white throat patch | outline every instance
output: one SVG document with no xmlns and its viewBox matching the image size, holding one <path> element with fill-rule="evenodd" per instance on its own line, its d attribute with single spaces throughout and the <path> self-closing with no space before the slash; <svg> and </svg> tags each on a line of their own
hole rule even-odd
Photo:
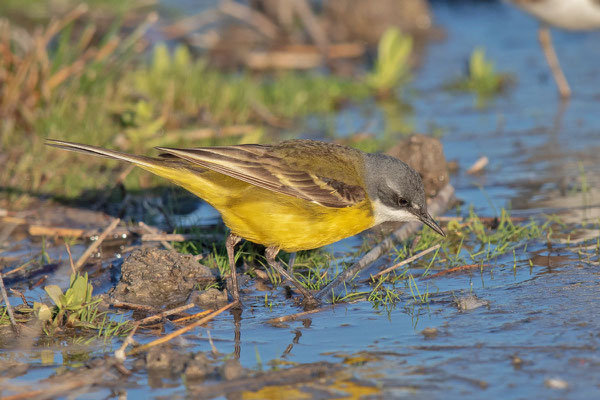
<svg viewBox="0 0 600 400">
<path fill-rule="evenodd" d="M 398 209 L 394 209 L 387 206 L 380 201 L 376 199 L 373 203 L 373 209 L 375 220 L 375 225 L 385 222 L 401 222 L 418 221 L 419 219 L 413 214 L 405 210 Z"/>
</svg>

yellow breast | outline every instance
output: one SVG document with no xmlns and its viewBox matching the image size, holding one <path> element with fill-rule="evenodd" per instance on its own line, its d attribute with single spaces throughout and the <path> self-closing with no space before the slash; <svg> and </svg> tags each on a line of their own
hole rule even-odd
<svg viewBox="0 0 600 400">
<path fill-rule="evenodd" d="M 331 208 L 322 206 L 315 203 L 270 191 L 212 171 L 197 173 L 157 169 L 150 170 L 172 181 L 192 192 L 209 203 L 220 212 L 225 224 L 237 235 L 247 240 L 267 246 L 276 246 L 288 252 L 317 248 L 359 233 L 373 226 L 374 220 L 369 198 L 354 206 L 343 208 Z"/>
</svg>

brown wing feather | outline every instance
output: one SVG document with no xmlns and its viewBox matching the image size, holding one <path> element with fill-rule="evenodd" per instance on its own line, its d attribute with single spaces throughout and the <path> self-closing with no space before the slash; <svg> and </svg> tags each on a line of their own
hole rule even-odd
<svg viewBox="0 0 600 400">
<path fill-rule="evenodd" d="M 186 149 L 158 148 L 169 154 L 220 173 L 266 189 L 314 202 L 327 207 L 341 208 L 351 206 L 365 199 L 366 195 L 361 183 L 355 164 L 360 158 L 357 151 L 345 147 L 319 142 L 305 140 L 286 142 L 276 146 L 248 145 L 228 146 Z M 348 152 L 349 157 L 344 157 L 339 151 Z"/>
</svg>

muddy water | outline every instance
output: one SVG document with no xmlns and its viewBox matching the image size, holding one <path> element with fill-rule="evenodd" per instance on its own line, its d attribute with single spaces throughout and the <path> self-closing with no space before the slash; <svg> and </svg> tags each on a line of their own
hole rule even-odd
<svg viewBox="0 0 600 400">
<path fill-rule="evenodd" d="M 429 290 L 431 302 L 419 306 L 406 288 L 398 305 L 391 309 L 375 309 L 369 301 L 341 305 L 299 320 L 273 326 L 266 320 L 300 311 L 278 290 L 266 292 L 250 284 L 244 294 L 246 307 L 239 322 L 241 341 L 236 344 L 232 315 L 222 315 L 210 324 L 210 332 L 218 352 L 235 354 L 237 345 L 242 366 L 258 370 L 277 360 L 295 363 L 326 361 L 347 365 L 346 386 L 350 381 L 372 389 L 369 393 L 386 397 L 445 398 L 494 396 L 498 397 L 595 398 L 600 387 L 599 317 L 598 256 L 580 259 L 571 245 L 534 242 L 514 260 L 512 254 L 497 258 L 491 267 L 466 274 L 444 276 L 434 280 L 416 280 L 421 291 Z M 481 214 L 494 216 L 501 207 L 511 207 L 514 214 L 538 216 L 543 212 L 566 212 L 576 223 L 582 216 L 597 222 L 599 207 L 583 207 L 600 203 L 598 189 L 590 189 L 585 196 L 580 192 L 583 175 L 591 187 L 598 187 L 600 139 L 600 32 L 582 35 L 554 32 L 555 45 L 575 96 L 566 106 L 561 104 L 536 39 L 537 22 L 504 4 L 491 2 L 468 2 L 450 7 L 444 2 L 432 3 L 436 21 L 447 30 L 447 40 L 430 45 L 425 60 L 405 98 L 414 110 L 403 117 L 419 132 L 440 130 L 448 159 L 456 159 L 462 169 L 451 179 L 459 197 Z M 504 95 L 491 100 L 484 109 L 476 108 L 473 95 L 449 93 L 442 87 L 464 72 L 468 56 L 475 46 L 483 46 L 499 71 L 511 73 L 517 83 Z M 185 396 L 187 390 L 180 378 L 152 382 L 142 370 L 130 378 L 130 387 L 123 389 L 131 398 L 153 396 Z M 65 361 L 61 348 L 52 348 L 51 357 L 41 358 L 40 353 L 8 355 L 36 366 L 26 374 L 11 380 L 11 384 L 33 383 L 54 373 Z M 335 124 L 350 131 L 369 125 L 374 132 L 383 132 L 389 122 L 382 111 L 370 103 L 358 114 L 341 112 Z M 189 351 L 210 351 L 205 328 L 187 335 L 176 344 Z M 475 176 L 465 175 L 464 170 L 483 154 L 491 159 L 485 173 Z M 93 356 L 120 346 L 119 341 L 90 348 Z M 331 252 L 360 244 L 354 237 L 330 247 Z M 456 306 L 466 296 L 477 296 L 467 311 Z M 114 396 L 108 388 L 86 396 L 93 399 Z M 302 389 L 314 394 L 315 386 L 307 383 Z M 334 392 L 321 389 L 324 397 L 335 397 Z M 274 306 L 264 307 L 265 292 Z M 140 343 L 152 338 L 139 336 Z"/>
</svg>

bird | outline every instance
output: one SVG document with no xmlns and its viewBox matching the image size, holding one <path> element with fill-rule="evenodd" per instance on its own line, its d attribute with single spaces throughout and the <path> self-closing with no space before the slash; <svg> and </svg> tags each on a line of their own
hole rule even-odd
<svg viewBox="0 0 600 400">
<path fill-rule="evenodd" d="M 304 297 L 305 304 L 312 305 L 319 303 L 312 294 L 276 260 L 279 251 L 293 252 L 317 248 L 357 234 L 380 223 L 394 221 L 420 221 L 442 236 L 447 235 L 428 212 L 424 187 L 420 175 L 400 159 L 377 153 L 366 153 L 350 147 L 333 143 L 306 139 L 289 140 L 270 145 L 252 144 L 190 148 L 156 147 L 161 152 L 158 157 L 140 156 L 90 145 L 51 139 L 47 139 L 46 144 L 61 149 L 126 161 L 164 178 L 188 190 L 218 210 L 230 232 L 226 240 L 226 246 L 230 268 L 231 293 L 234 301 L 241 305 L 235 263 L 235 247 L 243 239 L 265 246 L 265 256 L 267 263 L 293 284 Z"/>
<path fill-rule="evenodd" d="M 541 21 L 538 33 L 538 39 L 544 52 L 547 62 L 551 70 L 560 95 L 564 99 L 571 97 L 571 89 L 560 66 L 559 61 L 553 46 L 550 32 L 548 26 L 549 25 L 566 30 L 575 31 L 588 31 L 595 30 L 600 28 L 600 0 L 508 0 L 512 3 L 524 11 L 531 14 Z"/>
</svg>

